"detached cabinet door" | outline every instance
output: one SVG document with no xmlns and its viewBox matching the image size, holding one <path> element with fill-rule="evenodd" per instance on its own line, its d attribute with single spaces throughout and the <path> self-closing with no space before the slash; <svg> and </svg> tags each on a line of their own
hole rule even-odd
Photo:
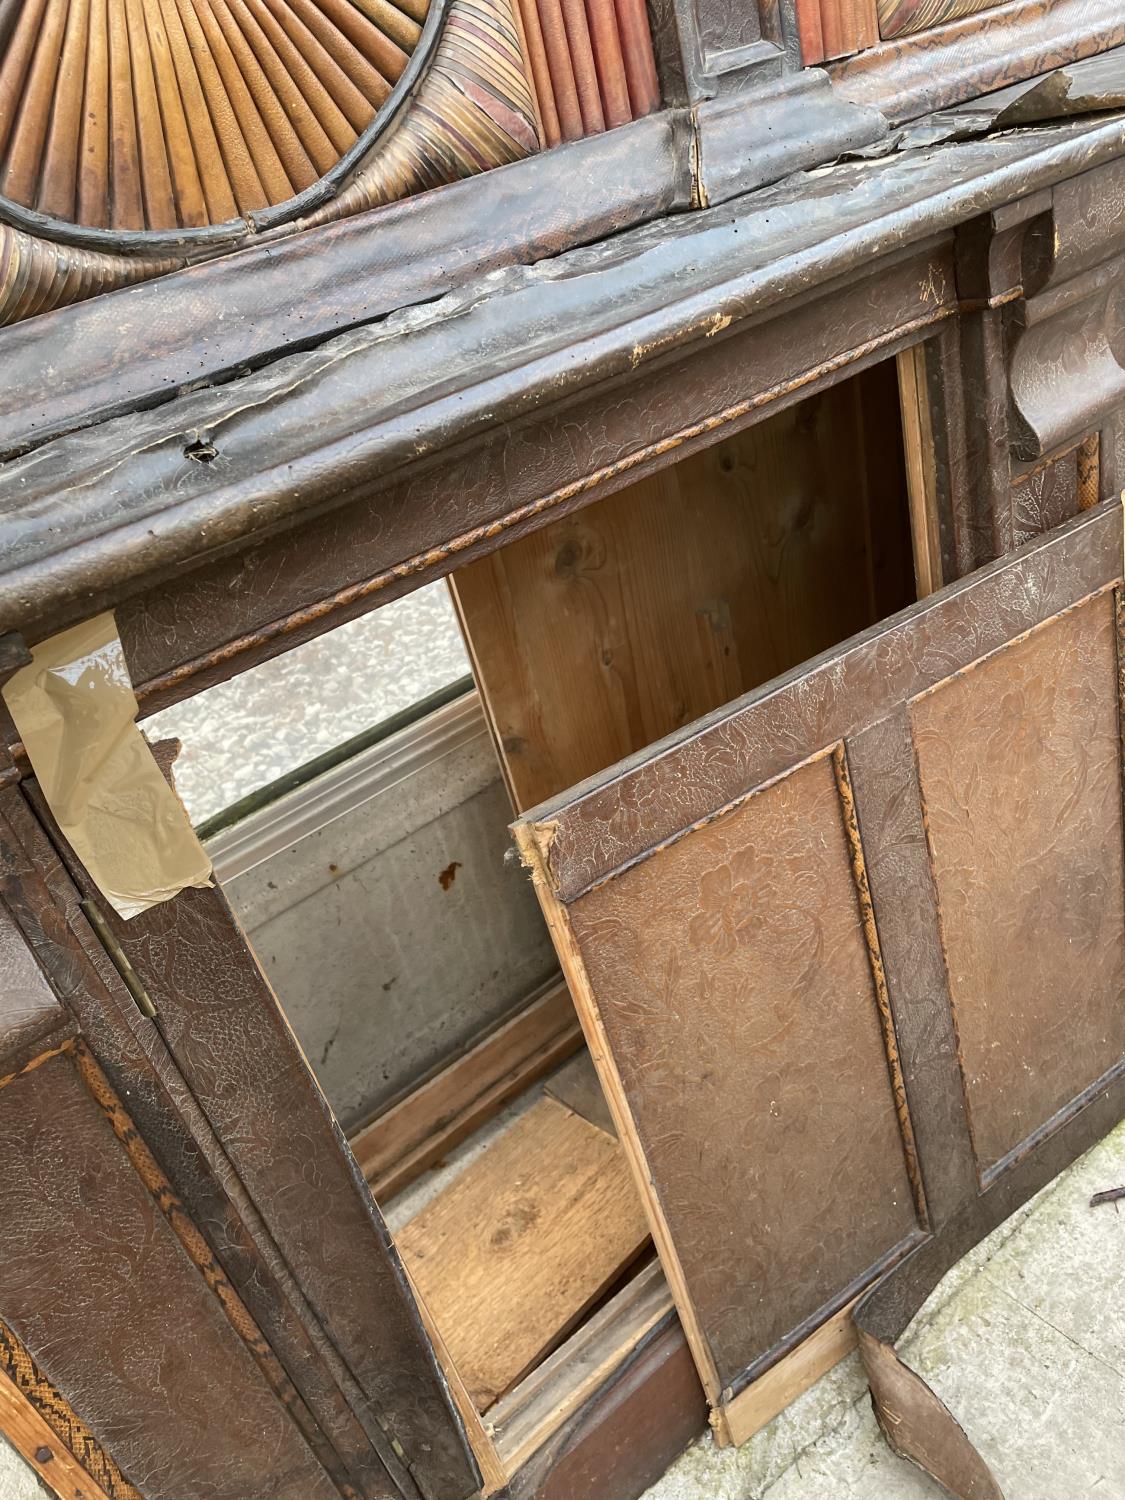
<svg viewBox="0 0 1125 1500">
<path fill-rule="evenodd" d="M 330 1500 L 463 1500 L 479 1488 L 479 1474 L 394 1246 L 287 1024 L 219 890 L 188 890 L 126 923 L 109 911 L 64 842 L 48 840 L 49 817 L 32 786 L 0 793 L 0 1124 L 0 1366 L 19 1379 L 22 1361 L 45 1389 L 56 1388 L 117 1466 L 114 1500 Z M 120 971 L 137 976 L 157 1014 L 144 1016 L 120 979 Z"/>
<path fill-rule="evenodd" d="M 960 582 L 524 817 L 515 832 L 532 870 L 624 1140 L 628 1141 L 657 1241 L 710 1400 L 724 1407 L 759 1373 L 909 1251 L 971 1205 L 1120 1079 L 1125 1042 L 1125 880 L 1123 873 L 1118 595 L 1122 564 L 1121 509 L 1105 505 L 1004 562 Z"/>
</svg>

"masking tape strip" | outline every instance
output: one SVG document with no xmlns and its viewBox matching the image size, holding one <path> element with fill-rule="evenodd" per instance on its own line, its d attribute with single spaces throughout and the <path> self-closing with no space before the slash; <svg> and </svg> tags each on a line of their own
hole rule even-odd
<svg viewBox="0 0 1125 1500">
<path fill-rule="evenodd" d="M 161 772 L 135 720 L 137 704 L 112 613 L 106 613 L 34 646 L 30 660 L 1 689 L 45 798 L 60 829 L 105 899 L 126 920 L 190 887 L 210 886 L 211 864 L 191 826 L 186 810 Z"/>
</svg>

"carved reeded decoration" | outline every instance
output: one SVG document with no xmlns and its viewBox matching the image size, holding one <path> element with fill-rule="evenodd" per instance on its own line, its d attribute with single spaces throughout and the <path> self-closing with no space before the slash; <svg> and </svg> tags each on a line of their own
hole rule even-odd
<svg viewBox="0 0 1125 1500">
<path fill-rule="evenodd" d="M 5 154 L 0 189 L 12 201 L 66 222 L 124 230 L 163 229 L 221 224 L 293 197 L 329 172 L 376 116 L 418 45 L 428 0 L 83 0 L 7 0 L 15 15 L 0 71 L 0 150 Z"/>
<path fill-rule="evenodd" d="M 880 32 L 884 40 L 918 32 L 993 8 L 1004 0 L 878 0 L 878 9 Z"/>
<path fill-rule="evenodd" d="M 530 155 L 540 147 L 538 115 L 511 0 L 0 0 L 0 323 L 9 323 L 245 244 L 371 208 Z"/>
<path fill-rule="evenodd" d="M 644 0 L 566 0 L 555 22 L 539 26 L 535 1 L 451 0 L 0 0 L 0 324 L 10 323 L 249 243 L 344 217 L 520 159 L 555 141 L 595 132 L 649 112 L 660 101 Z"/>
<path fill-rule="evenodd" d="M 659 98 L 644 0 L 565 0 L 565 21 L 540 27 L 534 0 L 522 7 L 535 24 L 529 40 L 516 0 L 0 0 L 0 324 L 10 323 L 249 243 L 344 217 L 520 159 L 555 141 L 597 131 L 649 112 Z"/>
</svg>

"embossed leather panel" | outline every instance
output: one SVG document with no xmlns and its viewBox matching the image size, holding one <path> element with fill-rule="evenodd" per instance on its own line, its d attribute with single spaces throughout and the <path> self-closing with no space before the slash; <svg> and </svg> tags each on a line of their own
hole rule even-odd
<svg viewBox="0 0 1125 1500">
<path fill-rule="evenodd" d="M 912 1222 L 888 1193 L 888 1113 L 878 1133 L 872 1091 L 891 1097 L 860 996 L 857 925 L 867 941 L 876 996 L 890 1008 L 887 1056 L 897 1055 L 905 1096 L 902 1140 L 916 1143 L 925 1221 L 897 1266 L 857 1303 L 855 1318 L 881 1419 L 893 1445 L 974 1496 L 992 1494 L 986 1468 L 943 1408 L 897 1360 L 892 1345 L 944 1270 L 1119 1118 L 1125 1101 L 1123 870 L 1118 660 L 1121 654 L 1121 506 L 1108 502 L 624 762 L 526 815 L 514 829 L 541 896 L 648 1208 L 707 1393 L 730 1415 L 753 1377 L 812 1326 L 802 1294 L 818 1285 L 821 1309 L 845 1298 L 877 1240 L 837 1226 L 837 1189 L 859 1221 L 904 1237 Z M 763 1181 L 783 1183 L 759 1215 L 745 1213 Z M 815 970 L 834 1004 L 816 1011 Z M 803 1110 L 784 1089 L 787 1079 L 800 1078 Z M 979 1160 L 1003 1165 L 981 1187 Z M 759 1335 L 775 1340 L 764 1360 Z"/>
<path fill-rule="evenodd" d="M 66 1023 L 66 1016 L 49 987 L 31 952 L 26 945 L 5 904 L 0 900 L 0 1076 L 21 1064 L 29 1048 Z"/>
<path fill-rule="evenodd" d="M 1117 702 L 1117 641 L 1113 595 L 1104 592 L 918 698 L 911 712 L 974 1147 L 982 1170 L 993 1166 L 1125 1056 L 1125 869 L 1122 839 L 1121 744 Z"/>
<path fill-rule="evenodd" d="M 473 1464 L 388 1232 L 269 987 L 219 891 L 188 890 L 126 923 L 107 912 L 107 921 L 157 1003 L 162 1037 L 318 1320 L 361 1388 L 356 1394 L 366 1427 L 387 1433 L 402 1446 L 413 1480 L 427 1500 L 460 1500 L 478 1487 Z M 85 871 L 71 862 L 75 882 L 91 893 Z"/>
<path fill-rule="evenodd" d="M 77 907 L 78 895 L 40 824 L 35 821 L 18 790 L 0 792 L 0 888 L 25 940 L 121 1099 L 127 1099 L 131 1124 L 166 1174 L 184 1212 L 204 1237 L 260 1333 L 238 1318 L 259 1360 L 267 1346 L 273 1352 L 263 1361 L 262 1375 L 293 1416 L 328 1472 L 338 1478 L 343 1468 L 366 1497 L 398 1495 L 400 1491 L 338 1386 L 323 1336 L 300 1322 L 290 1274 L 270 1241 L 257 1231 L 258 1219 L 226 1155 L 208 1129 L 165 1048 L 160 1032 L 143 1018 Z"/>
<path fill-rule="evenodd" d="M 314 1459 L 141 1182 L 101 1111 L 74 1071 L 70 1057 L 59 1055 L 0 1090 L 0 1309 L 47 1377 L 61 1390 L 147 1500 L 245 1500 L 267 1495 L 276 1500 L 333 1500 L 339 1494 Z"/>
<path fill-rule="evenodd" d="M 626 1093 L 691 1295 L 724 1385 L 883 1258 L 918 1226 L 895 1109 L 872 975 L 831 755 L 823 755 L 577 901 L 570 914 Z"/>
</svg>

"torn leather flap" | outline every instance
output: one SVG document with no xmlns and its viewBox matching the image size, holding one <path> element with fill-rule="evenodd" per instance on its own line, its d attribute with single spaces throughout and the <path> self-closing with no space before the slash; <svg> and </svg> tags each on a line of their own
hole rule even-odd
<svg viewBox="0 0 1125 1500">
<path fill-rule="evenodd" d="M 871 1391 L 873 1406 L 882 1432 L 893 1451 L 919 1466 L 960 1500 L 1004 1500 L 1003 1493 L 990 1470 L 957 1421 L 928 1385 L 900 1359 L 892 1345 L 881 1341 L 862 1328 L 858 1330 L 860 1352 Z"/>
<path fill-rule="evenodd" d="M 163 776 L 135 720 L 137 704 L 112 613 L 104 614 L 34 646 L 31 662 L 11 677 L 1 690 L 48 805 L 61 830 L 100 891 L 121 917 L 128 919 L 190 887 L 209 886 L 212 866 L 193 830 L 182 803 Z"/>
<path fill-rule="evenodd" d="M 893 1346 L 962 1246 L 944 1245 L 940 1236 L 900 1263 L 858 1301 L 853 1314 L 859 1348 L 879 1426 L 893 1451 L 919 1466 L 959 1500 L 1006 1500 L 990 1469 L 948 1408 L 922 1378 L 903 1362 Z"/>
</svg>

